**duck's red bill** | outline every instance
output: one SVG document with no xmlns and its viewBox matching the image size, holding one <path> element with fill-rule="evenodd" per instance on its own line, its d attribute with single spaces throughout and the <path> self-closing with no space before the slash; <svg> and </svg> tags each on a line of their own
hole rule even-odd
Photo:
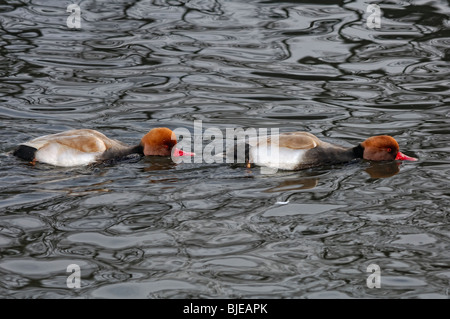
<svg viewBox="0 0 450 319">
<path fill-rule="evenodd" d="M 173 151 L 173 155 L 174 157 L 189 156 L 195 156 L 195 153 L 191 152 L 184 151 L 177 148 L 174 148 Z"/>
<path fill-rule="evenodd" d="M 410 157 L 400 152 L 398 152 L 396 157 L 395 160 L 401 160 L 412 161 L 416 161 L 419 159 L 411 157 Z"/>
</svg>

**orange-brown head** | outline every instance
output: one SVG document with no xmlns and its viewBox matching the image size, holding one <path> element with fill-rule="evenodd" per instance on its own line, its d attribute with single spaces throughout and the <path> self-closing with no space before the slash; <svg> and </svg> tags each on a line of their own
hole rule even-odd
<svg viewBox="0 0 450 319">
<path fill-rule="evenodd" d="M 380 161 L 405 160 L 415 161 L 417 159 L 405 155 L 399 151 L 399 146 L 397 142 L 393 137 L 385 135 L 375 136 L 369 138 L 364 141 L 361 145 L 364 149 L 363 158 L 367 160 Z"/>
<path fill-rule="evenodd" d="M 141 145 L 143 148 L 143 152 L 145 156 L 152 156 L 150 155 L 159 156 L 170 156 L 173 147 L 177 144 L 177 140 L 175 135 L 170 129 L 166 128 L 154 128 L 147 133 L 141 140 Z"/>
<path fill-rule="evenodd" d="M 143 152 L 145 156 L 182 156 L 187 155 L 191 156 L 195 155 L 194 153 L 186 152 L 176 148 L 177 140 L 175 133 L 171 130 L 167 128 L 163 127 L 154 128 L 147 133 L 141 140 L 140 144 L 143 148 Z"/>
</svg>

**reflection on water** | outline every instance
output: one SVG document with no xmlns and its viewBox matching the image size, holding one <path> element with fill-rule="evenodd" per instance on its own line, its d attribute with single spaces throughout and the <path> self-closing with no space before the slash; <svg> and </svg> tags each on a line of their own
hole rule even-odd
<svg viewBox="0 0 450 319">
<path fill-rule="evenodd" d="M 373 178 L 385 178 L 393 176 L 399 173 L 400 169 L 399 166 L 402 164 L 398 162 L 385 162 L 387 163 L 380 162 L 382 163 L 371 162 L 369 167 L 364 170 Z"/>
<path fill-rule="evenodd" d="M 443 1 L 378 2 L 382 12 L 380 28 L 367 28 L 367 2 L 201 0 L 97 1 L 80 1 L 81 29 L 67 28 L 67 2 L 38 0 L 26 3 L 9 1 L 0 6 L 0 134 L 2 138 L 0 164 L 0 296 L 7 298 L 241 298 L 448 298 L 449 270 L 448 190 L 449 160 L 449 5 Z M 93 167 L 59 168 L 38 164 L 33 167 L 9 155 L 16 145 L 31 138 L 74 128 L 93 128 L 131 145 L 155 125 L 194 130 L 193 120 L 202 120 L 204 128 L 279 128 L 282 132 L 298 130 L 311 132 L 323 140 L 347 146 L 356 145 L 372 135 L 387 134 L 395 137 L 404 153 L 421 159 L 417 162 L 387 163 L 362 162 L 266 175 L 255 169 L 203 163 L 172 163 L 169 158 L 135 159 Z M 366 288 L 367 266 L 373 263 L 380 265 L 382 289 Z M 68 289 L 66 266 L 75 263 L 81 267 L 81 289 Z"/>
<path fill-rule="evenodd" d="M 288 180 L 282 181 L 278 186 L 274 187 L 264 191 L 266 192 L 274 192 L 276 193 L 286 191 L 292 191 L 306 189 L 310 189 L 316 187 L 318 184 L 319 179 L 314 177 L 312 178 L 301 178 L 292 180 Z"/>
</svg>

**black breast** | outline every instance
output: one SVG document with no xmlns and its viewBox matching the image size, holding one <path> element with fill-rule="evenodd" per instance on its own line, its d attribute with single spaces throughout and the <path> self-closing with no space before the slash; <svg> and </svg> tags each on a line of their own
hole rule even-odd
<svg viewBox="0 0 450 319">
<path fill-rule="evenodd" d="M 306 163 L 313 163 L 318 165 L 322 165 L 335 164 L 349 162 L 356 158 L 353 148 L 347 148 L 336 146 L 330 147 L 317 147 L 308 151 L 305 160 Z"/>
<path fill-rule="evenodd" d="M 25 145 L 21 145 L 14 151 L 13 155 L 22 159 L 29 161 L 33 161 L 35 158 L 35 154 L 37 150 L 36 148 L 29 146 Z"/>
</svg>

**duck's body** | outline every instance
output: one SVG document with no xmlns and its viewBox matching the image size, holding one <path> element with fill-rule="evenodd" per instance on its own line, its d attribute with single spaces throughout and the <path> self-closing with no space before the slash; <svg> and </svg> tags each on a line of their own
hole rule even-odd
<svg viewBox="0 0 450 319">
<path fill-rule="evenodd" d="M 265 138 L 255 139 L 248 141 L 245 158 L 247 163 L 275 169 L 290 170 L 295 170 L 324 165 L 336 164 L 349 162 L 356 159 L 362 159 L 378 161 L 389 160 L 417 160 L 400 153 L 398 144 L 394 138 L 385 135 L 372 137 L 368 139 L 356 146 L 347 148 L 322 141 L 317 137 L 312 134 L 305 132 L 294 132 L 290 133 L 283 133 Z"/>
<path fill-rule="evenodd" d="M 143 137 L 141 141 L 138 145 L 132 146 L 127 145 L 117 140 L 111 139 L 97 131 L 89 129 L 83 129 L 71 130 L 59 133 L 39 137 L 22 144 L 15 150 L 14 155 L 33 163 L 40 162 L 58 166 L 68 167 L 92 164 L 109 160 L 122 158 L 132 154 L 170 156 L 174 147 L 177 142 L 172 131 L 166 128 L 155 128 Z M 177 149 L 179 155 L 192 155 L 181 152 Z"/>
<path fill-rule="evenodd" d="M 304 132 L 294 132 L 292 133 L 282 133 L 257 142 L 252 140 L 249 150 L 249 162 L 259 166 L 288 170 L 297 170 L 320 165 L 345 162 L 351 161 L 360 154 L 355 154 L 354 149 L 348 149 L 325 142 L 310 133 Z"/>
<path fill-rule="evenodd" d="M 125 156 L 134 153 L 139 153 L 139 150 L 107 137 L 103 134 L 97 131 L 89 129 L 80 129 L 67 131 L 55 134 L 47 135 L 33 139 L 19 146 L 13 155 L 15 155 L 31 162 L 40 162 L 58 166 L 70 167 L 89 164 L 107 159 L 107 154 L 121 153 Z"/>
</svg>

